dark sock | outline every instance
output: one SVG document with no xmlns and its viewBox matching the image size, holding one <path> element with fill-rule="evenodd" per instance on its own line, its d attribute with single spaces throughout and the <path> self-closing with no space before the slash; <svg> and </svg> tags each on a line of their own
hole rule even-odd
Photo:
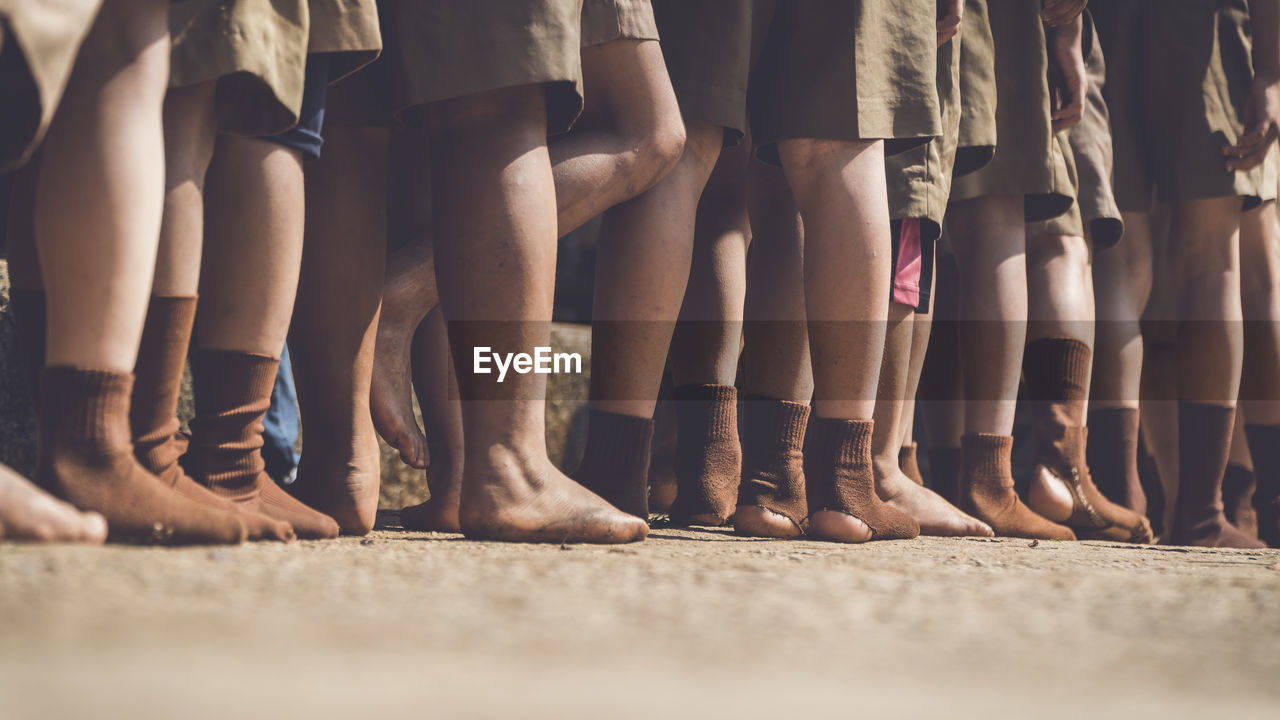
<svg viewBox="0 0 1280 720">
<path fill-rule="evenodd" d="M 1012 436 L 979 433 L 965 435 L 962 439 L 962 473 L 961 509 L 988 524 L 998 536 L 1056 540 L 1075 540 L 1075 535 L 1071 529 L 1042 517 L 1023 504 L 1015 491 L 1011 467 L 1011 456 L 1013 441 Z"/>
<path fill-rule="evenodd" d="M 1094 485 L 1086 459 L 1087 431 L 1084 426 L 1088 383 L 1090 379 L 1092 352 L 1087 343 L 1071 338 L 1047 338 L 1028 343 L 1024 357 L 1024 370 L 1032 411 L 1038 473 L 1045 470 L 1070 490 L 1074 509 L 1065 524 L 1087 537 L 1124 542 L 1150 542 L 1153 536 L 1148 522 L 1144 516 L 1112 502 Z"/>
<path fill-rule="evenodd" d="M 36 483 L 80 509 L 99 512 L 107 519 L 110 538 L 116 541 L 175 544 L 235 544 L 245 540 L 246 528 L 234 513 L 204 506 L 180 496 L 143 468 L 134 457 L 129 421 L 130 394 L 133 386 L 133 374 L 52 366 L 42 373 Z"/>
<path fill-rule="evenodd" d="M 1232 463 L 1228 463 L 1223 480 L 1223 491 L 1224 513 L 1228 521 L 1249 538 L 1259 538 L 1258 516 L 1253 506 L 1256 480 L 1254 472 L 1248 468 Z"/>
<path fill-rule="evenodd" d="M 808 514 L 803 467 L 804 438 L 810 412 L 809 405 L 759 396 L 750 396 L 743 403 L 742 448 L 743 452 L 742 469 L 737 502 L 738 506 L 758 506 L 787 517 L 799 528 Z"/>
<path fill-rule="evenodd" d="M 189 343 L 194 321 L 197 301 L 196 297 L 169 297 L 153 296 L 150 301 L 135 367 L 135 380 L 130 407 L 130 421 L 136 458 L 143 467 L 180 495 L 207 506 L 239 513 L 248 531 L 249 539 L 291 541 L 295 535 L 287 523 L 272 519 L 216 495 L 189 477 L 179 462 L 187 446 L 187 439 L 180 431 L 177 410 Z"/>
<path fill-rule="evenodd" d="M 1246 425 L 1245 430 L 1254 466 L 1256 485 L 1252 498 L 1252 507 L 1256 510 L 1257 537 L 1272 547 L 1280 547 L 1280 425 Z"/>
<path fill-rule="evenodd" d="M 814 415 L 810 439 L 804 453 L 804 473 L 810 515 L 820 511 L 841 511 L 864 522 L 872 531 L 872 540 L 909 539 L 919 536 L 919 525 L 915 520 L 881 501 L 875 492 L 872 465 L 871 444 L 874 422 L 823 418 Z"/>
<path fill-rule="evenodd" d="M 736 387 L 711 384 L 683 386 L 675 389 L 673 398 L 677 415 L 677 437 L 676 464 L 677 494 L 670 513 L 672 522 L 678 525 L 724 525 L 732 515 L 736 503 L 742 456 L 737 426 Z"/>
<path fill-rule="evenodd" d="M 1235 407 L 1201 403 L 1178 402 L 1179 491 L 1175 506 L 1174 524 L 1169 539 L 1170 544 L 1216 547 L 1260 548 L 1266 545 L 1241 533 L 1226 520 L 1222 497 L 1222 483 L 1229 456 L 1235 413 Z"/>
<path fill-rule="evenodd" d="M 261 452 L 264 441 L 262 420 L 268 408 L 279 362 L 278 358 L 252 353 L 200 349 L 192 358 L 193 371 L 197 377 L 196 414 L 191 423 L 192 436 L 185 465 L 194 478 L 217 494 L 276 520 L 283 520 L 292 526 L 298 537 L 306 539 L 323 539 L 337 537 L 340 528 L 335 520 L 308 507 L 275 484 L 265 472 Z"/>
<path fill-rule="evenodd" d="M 44 290 L 20 290 L 12 289 L 10 293 L 10 310 L 16 326 L 18 349 L 27 381 L 33 387 L 38 387 L 39 382 L 44 365 L 46 330 L 46 296 Z"/>
<path fill-rule="evenodd" d="M 1103 494 L 1120 505 L 1142 515 L 1147 515 L 1147 498 L 1142 486 L 1138 463 L 1138 453 L 1140 441 L 1140 414 L 1137 408 L 1102 408 L 1088 411 L 1089 436 L 1087 446 L 1087 461 L 1094 480 Z"/>
<path fill-rule="evenodd" d="M 957 447 L 930 447 L 928 451 L 930 471 L 928 487 L 953 505 L 958 506 L 960 501 L 961 449 Z"/>
<path fill-rule="evenodd" d="M 589 411 L 587 442 L 583 458 L 577 471 L 572 475 L 573 479 L 623 511 L 648 520 L 648 473 L 654 424 L 652 419 L 594 410 Z"/>
<path fill-rule="evenodd" d="M 924 486 L 924 481 L 917 460 L 917 444 L 913 442 L 902 447 L 899 454 L 899 468 L 901 472 L 918 485 Z"/>
</svg>

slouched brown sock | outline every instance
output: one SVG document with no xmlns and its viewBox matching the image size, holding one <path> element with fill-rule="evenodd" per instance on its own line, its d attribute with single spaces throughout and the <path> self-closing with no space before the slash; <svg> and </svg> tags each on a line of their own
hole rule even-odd
<svg viewBox="0 0 1280 720">
<path fill-rule="evenodd" d="M 1056 540 L 1075 540 L 1075 533 L 1068 527 L 1048 520 L 1034 512 L 1022 502 L 1015 491 L 1011 468 L 1012 436 L 980 433 L 962 436 L 961 509 L 988 524 L 998 536 Z"/>
<path fill-rule="evenodd" d="M 573 479 L 621 510 L 646 520 L 648 519 L 648 474 L 654 423 L 652 419 L 620 414 L 592 409 L 589 413 L 587 441 L 583 459 L 577 471 L 572 475 Z"/>
<path fill-rule="evenodd" d="M 204 506 L 179 495 L 143 468 L 134 457 L 129 422 L 130 395 L 134 380 L 132 374 L 65 367 L 46 368 L 42 374 L 36 482 L 54 495 L 86 511 L 97 511 L 106 518 L 111 541 L 174 544 L 235 544 L 244 541 L 247 530 L 235 513 Z"/>
<path fill-rule="evenodd" d="M 871 447 L 874 421 L 866 421 L 822 418 L 815 415 L 810 438 L 804 453 L 804 473 L 810 515 L 827 510 L 845 513 L 864 522 L 872 531 L 872 540 L 908 539 L 919 536 L 919 525 L 914 519 L 882 502 L 875 492 Z"/>
<path fill-rule="evenodd" d="M 1024 359 L 1024 371 L 1032 410 L 1038 481 L 1062 483 L 1070 492 L 1073 504 L 1068 517 L 1056 517 L 1084 537 L 1122 542 L 1149 543 L 1153 537 L 1149 523 L 1145 517 L 1110 501 L 1093 482 L 1086 459 L 1087 431 L 1084 426 L 1088 384 L 1091 371 L 1091 349 L 1083 342 L 1070 338 L 1048 338 L 1027 343 Z M 1046 508 L 1039 507 L 1041 514 L 1050 514 Z M 1054 480 L 1047 480 L 1042 473 L 1048 473 Z"/>
<path fill-rule="evenodd" d="M 1103 408 L 1088 411 L 1087 425 L 1089 429 L 1086 457 L 1089 468 L 1100 491 L 1118 504 L 1143 516 L 1147 515 L 1148 501 L 1142 485 L 1138 462 L 1140 439 L 1140 411 L 1135 408 Z"/>
<path fill-rule="evenodd" d="M 742 454 L 737 425 L 737 390 L 731 386 L 709 384 L 684 386 L 675 389 L 673 396 L 677 415 L 677 444 L 675 464 L 678 493 L 669 512 L 673 524 L 719 526 L 729 521 L 735 507 L 742 464 Z"/>
<path fill-rule="evenodd" d="M 788 517 L 799 529 L 808 514 L 803 463 L 805 434 L 810 412 L 809 405 L 759 396 L 748 396 L 743 403 L 742 450 L 742 469 L 737 501 L 737 506 L 757 506 Z"/>
<path fill-rule="evenodd" d="M 1252 504 L 1255 491 L 1256 479 L 1254 471 L 1238 464 L 1228 463 L 1224 473 L 1223 486 L 1224 515 L 1234 527 L 1250 538 L 1259 538 L 1258 516 Z"/>
<path fill-rule="evenodd" d="M 899 454 L 899 468 L 901 472 L 918 485 L 924 486 L 924 480 L 919 467 L 917 459 L 917 454 L 918 446 L 914 442 L 902 447 Z"/>
<path fill-rule="evenodd" d="M 10 294 L 10 310 L 15 322 L 18 341 L 18 348 L 26 378 L 34 386 L 38 386 L 44 365 L 46 333 L 46 296 L 44 290 L 21 290 L 11 289 Z"/>
<path fill-rule="evenodd" d="M 1182 401 L 1178 405 L 1179 490 L 1175 505 L 1174 521 L 1167 544 L 1214 547 L 1265 548 L 1262 542 L 1248 537 L 1229 524 L 1225 516 L 1222 495 L 1222 483 L 1229 456 L 1236 407 Z"/>
<path fill-rule="evenodd" d="M 187 439 L 181 432 L 177 411 L 184 368 L 196 311 L 197 297 L 153 297 L 150 301 L 135 367 L 135 379 L 130 408 L 130 419 L 135 455 L 141 465 L 182 496 L 208 506 L 239 513 L 248 531 L 249 539 L 288 541 L 294 539 L 293 529 L 285 522 L 273 519 L 218 496 L 189 477 L 178 462 L 187 448 Z"/>
<path fill-rule="evenodd" d="M 1252 497 L 1252 506 L 1256 513 L 1257 537 L 1271 547 L 1280 547 L 1280 425 L 1246 425 L 1245 430 L 1253 460 L 1256 483 Z"/>
<path fill-rule="evenodd" d="M 961 447 L 930 447 L 928 451 L 930 467 L 928 487 L 953 505 L 958 507 L 960 502 Z"/>
<path fill-rule="evenodd" d="M 197 480 L 218 495 L 274 519 L 287 522 L 301 539 L 324 539 L 336 537 L 340 531 L 335 520 L 308 507 L 281 489 L 265 472 L 261 451 L 263 444 L 263 418 L 268 409 L 279 362 L 278 358 L 252 353 L 201 349 L 192 357 L 193 370 L 198 380 L 195 417 L 191 423 L 192 436 L 185 467 Z"/>
</svg>

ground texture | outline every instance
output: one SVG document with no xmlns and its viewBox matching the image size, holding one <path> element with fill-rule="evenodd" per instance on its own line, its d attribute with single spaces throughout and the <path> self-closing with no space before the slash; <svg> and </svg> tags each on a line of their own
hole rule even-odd
<svg viewBox="0 0 1280 720">
<path fill-rule="evenodd" d="M 374 717 L 473 718 L 728 716 L 785 718 L 797 712 L 834 711 L 833 717 L 1135 717 L 1278 717 L 1280 712 L 1280 552 L 1125 547 L 1093 543 L 923 539 L 849 547 L 811 542 L 752 541 L 726 533 L 655 529 L 648 543 L 627 547 L 529 546 L 464 541 L 456 536 L 401 532 L 392 513 L 371 537 L 330 542 L 189 550 L 0 546 L 0 718 Z"/>
</svg>

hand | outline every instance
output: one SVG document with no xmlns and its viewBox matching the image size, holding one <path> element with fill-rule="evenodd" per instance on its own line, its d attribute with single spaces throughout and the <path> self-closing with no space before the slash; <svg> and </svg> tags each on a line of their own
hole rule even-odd
<svg viewBox="0 0 1280 720">
<path fill-rule="evenodd" d="M 1058 27 L 1074 21 L 1083 12 L 1089 0 L 1044 0 L 1041 15 L 1042 21 L 1051 27 Z"/>
<path fill-rule="evenodd" d="M 1074 126 L 1082 119 L 1088 83 L 1081 45 L 1083 24 L 1078 15 L 1075 21 L 1061 27 L 1046 29 L 1049 61 L 1048 77 L 1051 95 L 1052 125 L 1054 133 L 1069 129 Z"/>
<path fill-rule="evenodd" d="M 937 46 L 940 47 L 953 38 L 960 31 L 964 9 L 964 0 L 937 0 L 938 12 L 937 29 Z"/>
<path fill-rule="evenodd" d="M 1231 171 L 1248 170 L 1258 166 L 1264 161 L 1269 150 L 1280 135 L 1280 80 L 1255 74 L 1244 115 L 1245 132 L 1234 145 L 1223 148 L 1222 153 L 1227 157 L 1226 166 Z"/>
</svg>

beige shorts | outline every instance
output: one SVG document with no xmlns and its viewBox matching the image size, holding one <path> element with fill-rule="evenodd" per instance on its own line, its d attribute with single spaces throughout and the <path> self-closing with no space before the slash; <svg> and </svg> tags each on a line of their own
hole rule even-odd
<svg viewBox="0 0 1280 720">
<path fill-rule="evenodd" d="M 959 67 L 959 80 L 961 103 L 956 157 L 952 177 L 962 177 L 986 166 L 993 159 L 997 137 L 996 111 L 997 101 L 994 48 L 986 0 L 966 0 L 960 36 L 962 40 Z"/>
<path fill-rule="evenodd" d="M 0 0 L 0 96 L 5 107 L 0 113 L 0 171 L 13 168 L 25 162 L 43 138 L 61 98 L 81 44 L 88 34 L 102 0 Z"/>
<path fill-rule="evenodd" d="M 217 80 L 217 113 L 221 131 L 258 137 L 280 133 L 297 123 L 302 104 L 307 55 L 325 52 L 338 76 L 346 75 L 373 60 L 382 48 L 376 9 L 372 0 L 190 0 L 172 5 L 170 22 L 172 39 L 170 87 L 186 87 Z"/>
<path fill-rule="evenodd" d="M 1074 204 L 1076 189 L 1071 149 L 1065 133 L 1054 133 L 1052 129 L 1052 100 L 1047 78 L 1048 58 L 1044 28 L 1039 16 L 1039 4 L 1022 0 L 987 0 L 994 46 L 997 93 L 996 115 L 997 139 L 995 155 L 990 164 L 978 171 L 954 180 L 951 200 L 965 200 L 990 195 L 1020 195 L 1024 197 L 1028 223 L 1049 220 L 1069 212 Z"/>
</svg>

